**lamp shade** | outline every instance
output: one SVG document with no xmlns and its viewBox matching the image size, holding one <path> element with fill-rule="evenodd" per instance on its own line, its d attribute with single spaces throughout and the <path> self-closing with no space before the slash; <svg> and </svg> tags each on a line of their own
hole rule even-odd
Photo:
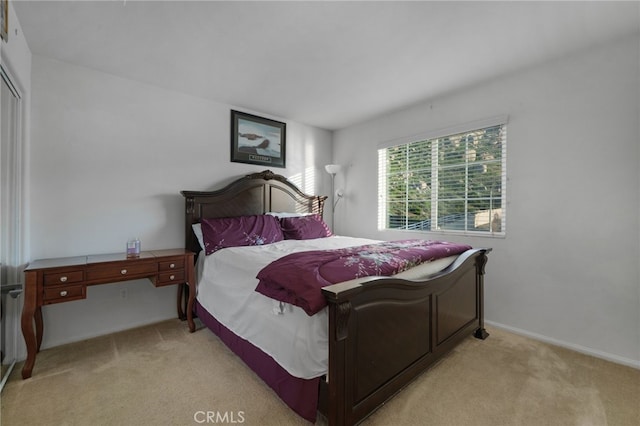
<svg viewBox="0 0 640 426">
<path fill-rule="evenodd" d="M 330 174 L 334 175 L 340 172 L 341 168 L 341 165 L 335 164 L 327 164 L 329 165 L 325 165 L 325 170 Z"/>
</svg>

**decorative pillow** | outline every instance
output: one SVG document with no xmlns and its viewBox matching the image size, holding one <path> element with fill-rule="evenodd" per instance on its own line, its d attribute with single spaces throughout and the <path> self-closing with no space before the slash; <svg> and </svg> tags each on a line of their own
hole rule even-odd
<svg viewBox="0 0 640 426">
<path fill-rule="evenodd" d="M 280 222 L 285 239 L 295 239 L 300 240 L 322 238 L 332 236 L 332 232 L 320 216 L 315 214 L 305 216 L 280 218 Z"/>
<path fill-rule="evenodd" d="M 201 220 L 201 227 L 203 232 L 206 256 L 220 249 L 228 247 L 262 245 L 282 241 L 284 238 L 280 225 L 276 217 L 267 215 L 255 215 L 251 216 L 244 216 L 224 218 L 208 219 Z"/>
</svg>

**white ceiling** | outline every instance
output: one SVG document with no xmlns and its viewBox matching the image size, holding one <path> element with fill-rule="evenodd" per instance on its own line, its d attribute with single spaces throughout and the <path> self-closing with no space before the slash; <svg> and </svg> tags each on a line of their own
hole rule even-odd
<svg viewBox="0 0 640 426">
<path fill-rule="evenodd" d="M 27 1 L 11 0 L 32 53 L 103 71 L 108 73 L 283 118 L 331 130 L 345 127 L 394 110 L 582 49 L 639 31 L 640 2 L 435 2 L 316 1 L 312 2 L 127 1 Z"/>
</svg>

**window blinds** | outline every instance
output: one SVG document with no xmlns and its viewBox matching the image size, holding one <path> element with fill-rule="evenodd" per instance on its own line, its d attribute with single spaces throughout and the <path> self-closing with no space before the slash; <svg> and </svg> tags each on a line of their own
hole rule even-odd
<svg viewBox="0 0 640 426">
<path fill-rule="evenodd" d="M 379 229 L 388 229 L 475 233 L 505 235 L 506 220 L 506 116 L 473 123 L 440 132 L 435 137 L 422 135 L 381 144 L 379 151 Z"/>
</svg>

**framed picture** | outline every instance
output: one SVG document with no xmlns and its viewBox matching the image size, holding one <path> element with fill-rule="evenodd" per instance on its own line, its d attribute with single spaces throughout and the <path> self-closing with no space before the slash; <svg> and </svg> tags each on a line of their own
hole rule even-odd
<svg viewBox="0 0 640 426">
<path fill-rule="evenodd" d="M 286 123 L 276 121 L 242 112 L 231 110 L 231 161 L 236 162 L 285 168 L 286 152 Z"/>
<path fill-rule="evenodd" d="M 8 0 L 0 0 L 0 14 L 1 18 L 0 27 L 0 38 L 5 41 L 9 40 L 8 39 L 8 17 L 9 9 Z"/>
</svg>

